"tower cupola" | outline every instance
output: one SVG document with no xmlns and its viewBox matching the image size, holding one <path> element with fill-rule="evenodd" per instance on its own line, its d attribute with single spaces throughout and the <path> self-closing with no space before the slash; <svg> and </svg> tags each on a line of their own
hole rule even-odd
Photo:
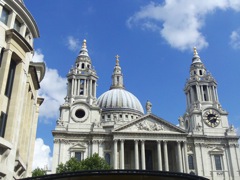
<svg viewBox="0 0 240 180">
<path fill-rule="evenodd" d="M 198 54 L 196 47 L 194 47 L 193 50 L 193 55 L 192 62 L 190 70 L 190 76 L 192 77 L 196 76 L 201 77 L 205 75 L 206 75 L 206 69 L 200 58 L 200 56 Z"/>
<path fill-rule="evenodd" d="M 85 39 L 84 39 L 82 43 L 82 48 L 80 50 L 78 57 L 77 56 L 75 64 L 77 68 L 77 69 L 86 70 L 86 69 L 90 69 L 91 67 L 91 59 L 88 53 L 87 47 L 87 43 Z"/>
</svg>

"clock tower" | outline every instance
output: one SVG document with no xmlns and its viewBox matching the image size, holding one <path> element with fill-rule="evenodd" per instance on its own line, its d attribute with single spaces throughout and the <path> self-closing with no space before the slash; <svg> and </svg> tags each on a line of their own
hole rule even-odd
<svg viewBox="0 0 240 180">
<path fill-rule="evenodd" d="M 187 81 L 185 86 L 184 91 L 186 95 L 187 103 L 187 109 L 184 115 L 183 120 L 184 123 L 180 123 L 184 129 L 185 129 L 191 134 L 207 135 L 222 136 L 229 132 L 229 129 L 234 128 L 229 126 L 227 115 L 229 114 L 222 108 L 218 98 L 217 87 L 217 83 L 213 76 L 208 72 L 201 60 L 195 47 L 194 52 L 192 60 L 192 63 L 190 67 L 190 77 Z"/>
</svg>

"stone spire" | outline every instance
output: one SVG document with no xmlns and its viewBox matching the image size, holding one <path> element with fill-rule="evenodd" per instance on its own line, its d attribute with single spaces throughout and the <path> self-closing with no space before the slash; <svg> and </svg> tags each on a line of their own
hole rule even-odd
<svg viewBox="0 0 240 180">
<path fill-rule="evenodd" d="M 115 56 L 116 58 L 116 62 L 112 76 L 112 84 L 110 88 L 111 89 L 116 89 L 116 88 L 120 89 L 124 89 L 123 78 L 122 71 L 121 73 L 121 68 L 119 64 L 119 57 L 121 56 L 117 55 Z"/>
</svg>

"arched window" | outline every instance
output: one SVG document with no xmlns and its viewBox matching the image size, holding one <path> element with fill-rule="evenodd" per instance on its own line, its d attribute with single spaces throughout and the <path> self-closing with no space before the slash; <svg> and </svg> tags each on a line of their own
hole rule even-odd
<svg viewBox="0 0 240 180">
<path fill-rule="evenodd" d="M 81 67 L 83 70 L 85 66 L 84 63 L 82 63 Z"/>
<path fill-rule="evenodd" d="M 106 162 L 110 165 L 110 153 L 105 153 L 105 158 Z"/>
<path fill-rule="evenodd" d="M 189 169 L 194 169 L 194 162 L 193 155 L 188 155 L 188 159 Z"/>
</svg>

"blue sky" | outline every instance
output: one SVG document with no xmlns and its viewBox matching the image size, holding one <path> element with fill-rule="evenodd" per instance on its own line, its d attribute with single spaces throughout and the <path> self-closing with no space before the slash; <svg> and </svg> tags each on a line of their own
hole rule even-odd
<svg viewBox="0 0 240 180">
<path fill-rule="evenodd" d="M 186 107 L 186 99 L 183 90 L 186 80 L 189 76 L 189 71 L 193 53 L 192 48 L 196 46 L 202 61 L 218 82 L 218 95 L 223 108 L 229 112 L 229 122 L 234 125 L 236 129 L 240 127 L 240 103 L 239 99 L 240 91 L 240 2 L 232 0 L 214 0 L 208 1 L 194 0 L 190 1 L 180 0 L 150 1 L 130 0 L 117 0 L 113 1 L 107 0 L 73 0 L 69 1 L 57 0 L 25 0 L 25 4 L 37 22 L 40 32 L 40 38 L 36 39 L 34 45 L 35 51 L 35 61 L 45 61 L 47 65 L 46 77 L 41 84 L 42 90 L 38 93 L 46 99 L 41 107 L 36 142 L 34 167 L 48 165 L 51 161 L 53 141 L 51 131 L 55 128 L 55 124 L 58 117 L 58 107 L 63 102 L 66 95 L 66 75 L 74 63 L 80 49 L 82 40 L 86 39 L 90 57 L 99 77 L 97 91 L 97 97 L 109 89 L 111 82 L 111 76 L 115 62 L 115 56 L 119 54 L 126 89 L 134 94 L 140 101 L 144 108 L 147 99 L 153 104 L 152 113 L 174 124 L 178 124 L 178 117 L 184 114 Z"/>
</svg>

